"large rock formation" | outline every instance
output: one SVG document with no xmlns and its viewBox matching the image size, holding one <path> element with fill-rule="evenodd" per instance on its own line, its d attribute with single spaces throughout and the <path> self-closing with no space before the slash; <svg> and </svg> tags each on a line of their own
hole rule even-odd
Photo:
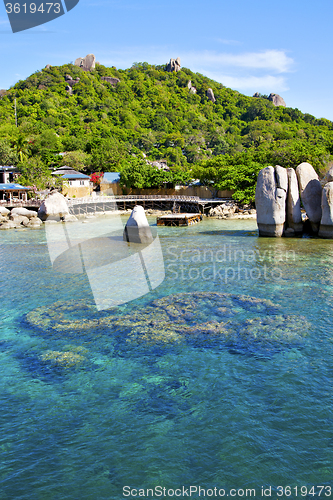
<svg viewBox="0 0 333 500">
<path fill-rule="evenodd" d="M 7 216 L 10 212 L 11 211 L 6 208 L 2 206 L 0 206 L 0 215 L 5 216 Z"/>
<path fill-rule="evenodd" d="M 134 207 L 134 208 L 129 219 L 126 224 L 123 235 L 123 240 L 132 243 L 140 243 L 147 244 L 152 242 L 153 238 L 150 227 L 145 214 L 144 208 L 138 205 Z"/>
<path fill-rule="evenodd" d="M 276 106 L 282 106 L 286 107 L 286 104 L 283 98 L 277 94 L 271 93 L 268 98 L 269 101 L 274 102 L 272 103 Z"/>
<path fill-rule="evenodd" d="M 120 79 L 111 77 L 107 77 L 108 76 L 104 77 L 101 77 L 101 80 L 104 81 L 105 81 L 109 83 L 113 86 L 115 87 L 120 81 Z"/>
<path fill-rule="evenodd" d="M 322 213 L 321 207 L 322 189 L 318 176 L 313 167 L 309 163 L 303 162 L 296 169 L 296 170 L 302 203 L 309 219 L 312 230 L 315 234 L 318 233 L 319 225 L 321 219 Z"/>
<path fill-rule="evenodd" d="M 67 86 L 73 87 L 75 84 L 79 83 L 80 79 L 78 76 L 75 80 L 69 75 L 66 75 L 65 79 Z"/>
<path fill-rule="evenodd" d="M 11 210 L 11 215 L 13 216 L 15 215 L 20 216 L 24 216 L 28 218 L 29 219 L 38 217 L 37 216 L 37 212 L 32 210 L 29 210 L 23 207 L 16 207 Z"/>
<path fill-rule="evenodd" d="M 85 70 L 90 70 L 95 69 L 95 63 L 96 59 L 94 54 L 88 54 L 86 57 L 82 58 L 80 57 L 76 59 L 74 64 L 84 69 Z"/>
<path fill-rule="evenodd" d="M 179 57 L 176 59 L 170 59 L 170 61 L 167 66 L 166 70 L 169 72 L 177 72 L 181 70 L 181 66 L 180 59 Z"/>
<path fill-rule="evenodd" d="M 214 103 L 216 102 L 216 98 L 215 97 L 212 89 L 210 88 L 208 88 L 206 92 L 206 95 L 209 100 Z"/>
<path fill-rule="evenodd" d="M 190 93 L 195 94 L 196 94 L 197 90 L 196 88 L 192 86 L 192 84 L 191 80 L 189 80 L 187 86 L 189 90 Z"/>
<path fill-rule="evenodd" d="M 287 200 L 286 211 L 286 235 L 291 236 L 301 236 L 303 231 L 303 227 L 301 211 L 301 207 L 298 184 L 296 173 L 293 168 L 287 168 L 288 184 Z"/>
<path fill-rule="evenodd" d="M 38 216 L 42 221 L 51 220 L 59 221 L 61 217 L 62 218 L 69 214 L 67 202 L 64 196 L 56 191 L 52 191 L 42 203 L 38 211 Z"/>
<path fill-rule="evenodd" d="M 322 210 L 322 214 L 319 231 L 319 237 L 326 238 L 333 238 L 333 181 L 329 181 L 324 187 L 322 193 L 322 201 L 321 206 Z"/>
<path fill-rule="evenodd" d="M 263 169 L 259 172 L 256 190 L 255 199 L 257 214 L 257 222 L 260 236 L 282 236 L 284 230 L 286 197 L 288 186 L 287 170 L 279 166 L 274 167 L 270 166 Z"/>
</svg>

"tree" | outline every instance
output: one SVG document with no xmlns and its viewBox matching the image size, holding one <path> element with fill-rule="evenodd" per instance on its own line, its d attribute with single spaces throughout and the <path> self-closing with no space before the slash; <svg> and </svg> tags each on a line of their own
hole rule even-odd
<svg viewBox="0 0 333 500">
<path fill-rule="evenodd" d="M 20 134 L 17 138 L 12 140 L 12 146 L 20 162 L 21 162 L 27 158 L 30 152 L 29 149 L 29 142 L 27 138 L 21 135 Z"/>
<path fill-rule="evenodd" d="M 48 187 L 56 186 L 62 180 L 52 177 L 52 176 L 50 171 L 41 160 L 39 157 L 33 157 L 18 164 L 20 175 L 18 179 L 18 183 L 27 186 L 31 186 L 35 185 L 39 189 L 44 189 Z"/>
<path fill-rule="evenodd" d="M 8 142 L 4 140 L 0 140 L 0 164 L 4 166 L 12 165 L 17 163 L 18 159 L 16 152 L 11 148 Z"/>
<path fill-rule="evenodd" d="M 90 155 L 81 151 L 71 151 L 69 152 L 68 152 L 62 156 L 62 165 L 66 165 L 74 169 L 74 170 L 83 171 L 88 168 L 89 170 L 90 162 Z"/>
</svg>

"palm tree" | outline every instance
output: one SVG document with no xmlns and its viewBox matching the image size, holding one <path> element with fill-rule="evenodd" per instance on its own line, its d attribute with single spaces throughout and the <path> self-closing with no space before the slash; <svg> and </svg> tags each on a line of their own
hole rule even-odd
<svg viewBox="0 0 333 500">
<path fill-rule="evenodd" d="M 29 153 L 29 141 L 24 136 L 20 135 L 17 138 L 11 141 L 11 144 L 15 151 L 18 157 L 21 162 L 25 159 L 26 159 Z"/>
</svg>

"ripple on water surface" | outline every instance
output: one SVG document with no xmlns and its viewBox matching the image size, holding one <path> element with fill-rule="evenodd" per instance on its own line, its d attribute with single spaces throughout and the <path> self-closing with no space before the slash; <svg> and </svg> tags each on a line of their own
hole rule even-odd
<svg viewBox="0 0 333 500">
<path fill-rule="evenodd" d="M 1 494 L 4 499 L 69 499 L 122 498 L 122 487 L 129 484 L 136 488 L 152 488 L 159 485 L 171 488 L 192 484 L 204 487 L 238 488 L 255 487 L 259 496 L 261 485 L 328 485 L 332 478 L 332 361 L 333 331 L 329 321 L 332 305 L 332 271 L 333 243 L 319 240 L 258 239 L 254 221 L 206 221 L 188 229 L 158 228 L 163 251 L 166 276 L 161 286 L 138 300 L 115 309 L 99 312 L 95 308 L 88 281 L 84 275 L 62 275 L 51 269 L 43 231 L 5 234 L 0 243 L 1 260 L 2 324 L 0 344 L 2 390 L 1 395 Z"/>
</svg>

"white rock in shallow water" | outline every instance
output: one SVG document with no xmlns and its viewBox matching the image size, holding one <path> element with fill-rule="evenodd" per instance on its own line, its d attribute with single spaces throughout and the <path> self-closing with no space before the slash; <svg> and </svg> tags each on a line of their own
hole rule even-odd
<svg viewBox="0 0 333 500">
<path fill-rule="evenodd" d="M 24 224 L 25 222 L 29 222 L 29 218 L 22 215 L 12 214 L 10 214 L 9 219 L 9 220 L 13 221 L 16 225 Z"/>
<path fill-rule="evenodd" d="M 322 214 L 321 204 L 322 192 L 322 188 L 317 174 L 312 166 L 306 162 L 302 162 L 296 169 L 301 198 L 303 205 L 311 224 L 312 231 L 317 234 Z"/>
<path fill-rule="evenodd" d="M 27 228 L 32 228 L 30 229 L 38 228 L 42 227 L 43 223 L 42 222 L 39 218 L 32 218 L 26 225 Z"/>
<path fill-rule="evenodd" d="M 322 196 L 322 216 L 318 235 L 322 238 L 333 238 L 333 182 L 331 181 L 326 184 L 323 189 Z"/>
<path fill-rule="evenodd" d="M 71 214 L 67 214 L 69 215 L 65 215 L 63 219 L 64 222 L 74 222 L 78 221 L 77 217 Z"/>
<path fill-rule="evenodd" d="M 10 212 L 11 211 L 6 208 L 2 206 L 0 206 L 0 214 L 4 216 L 8 215 Z"/>
<path fill-rule="evenodd" d="M 33 218 L 26 220 L 28 221 L 23 222 L 23 225 L 27 227 L 38 226 L 38 227 L 42 225 L 44 223 L 37 217 L 33 217 Z"/>
<path fill-rule="evenodd" d="M 288 182 L 286 169 L 279 166 L 274 167 L 268 166 L 259 172 L 256 188 L 255 200 L 257 215 L 257 222 L 260 236 L 282 236 L 284 228 L 285 216 L 285 210 L 286 194 Z"/>
<path fill-rule="evenodd" d="M 0 225 L 0 230 L 14 229 L 19 226 L 21 225 L 9 220 Z"/>
<path fill-rule="evenodd" d="M 145 214 L 144 208 L 138 205 L 134 207 L 134 208 L 127 222 L 124 230 L 123 237 L 124 241 L 147 244 L 152 242 L 153 238 L 150 227 Z"/>
<path fill-rule="evenodd" d="M 10 215 L 16 215 L 28 217 L 29 219 L 35 217 L 37 217 L 37 212 L 32 210 L 29 210 L 23 207 L 16 207 L 18 208 L 13 208 L 10 213 L 12 214 Z"/>
<path fill-rule="evenodd" d="M 38 211 L 38 216 L 42 221 L 51 220 L 59 220 L 69 214 L 67 202 L 64 196 L 58 192 L 51 192 L 48 196 L 42 203 Z"/>
</svg>

